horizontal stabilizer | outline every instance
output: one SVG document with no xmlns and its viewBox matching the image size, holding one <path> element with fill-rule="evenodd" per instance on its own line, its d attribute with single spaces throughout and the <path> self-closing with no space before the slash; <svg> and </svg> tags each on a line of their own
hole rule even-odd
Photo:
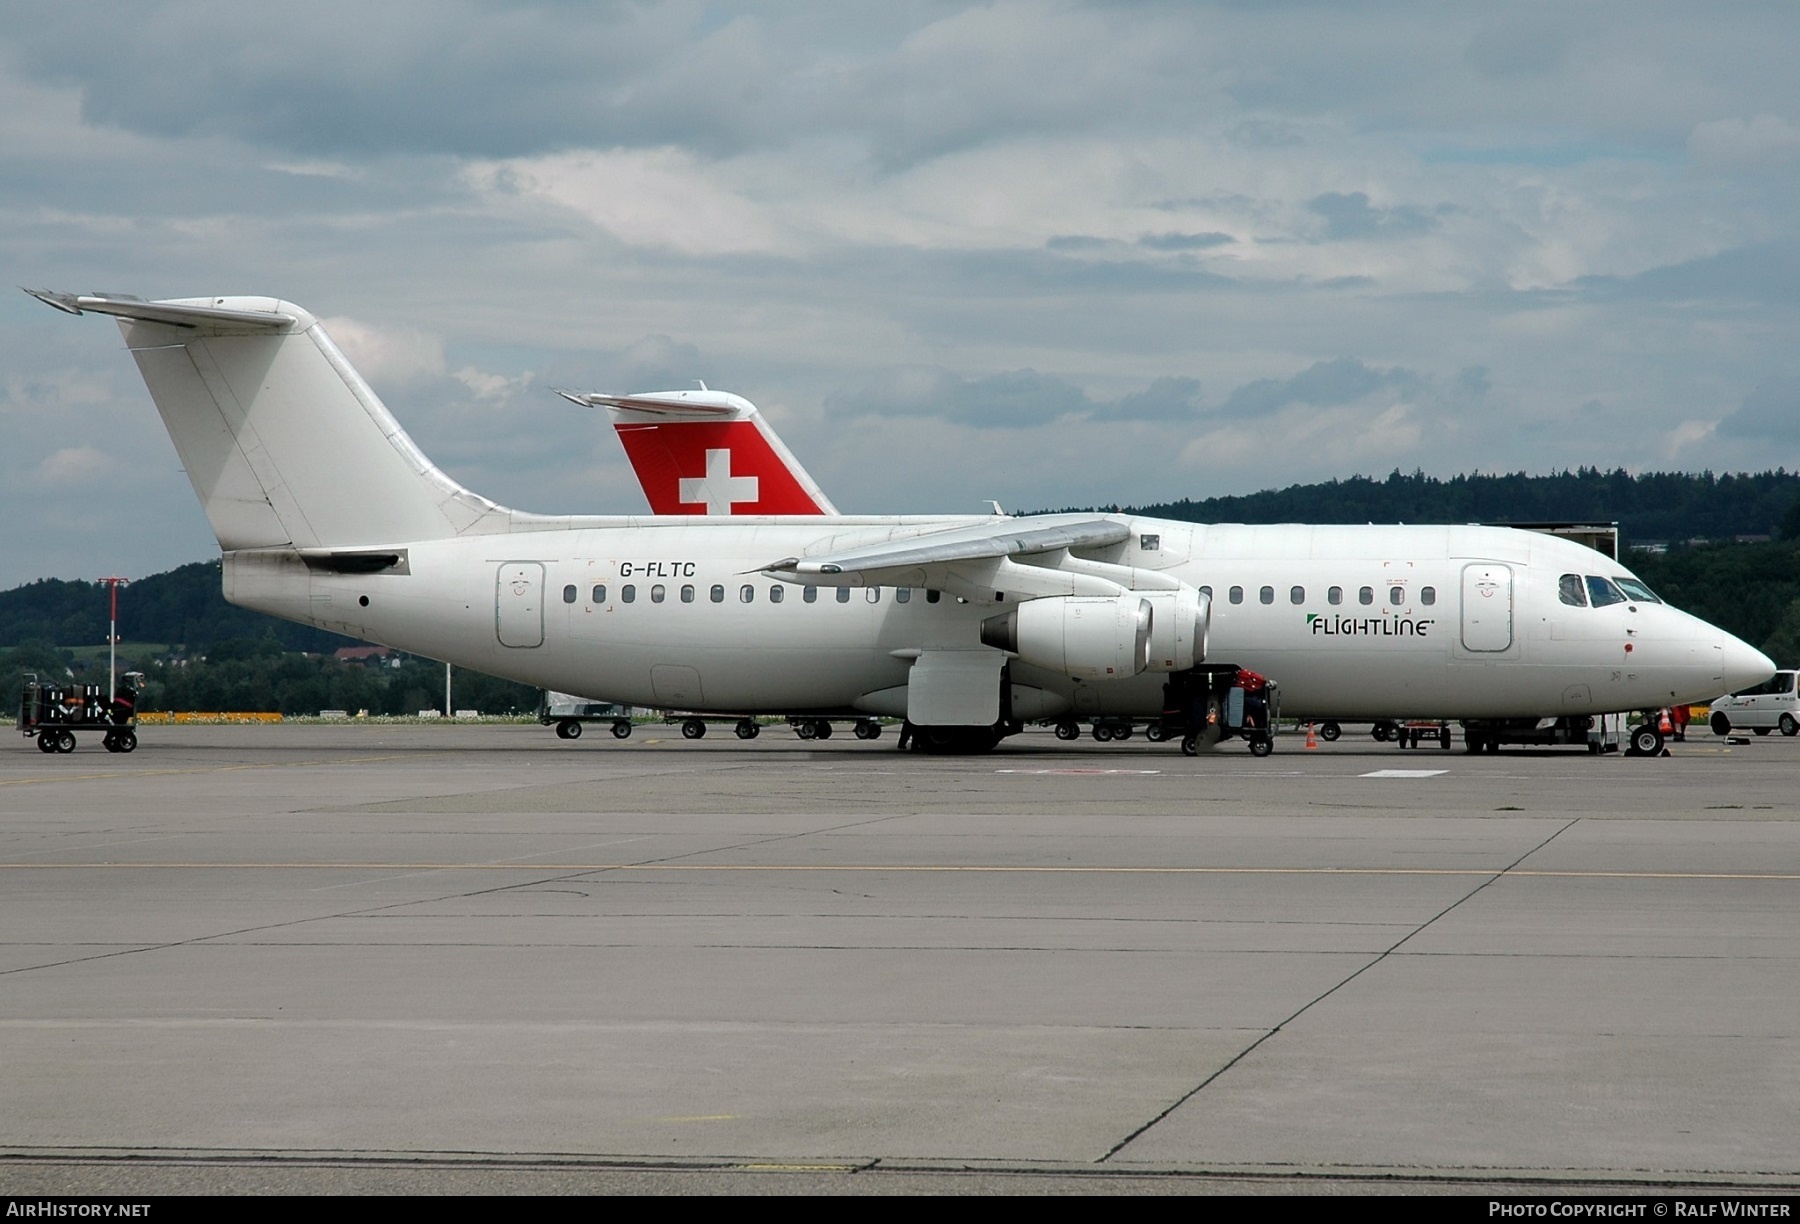
<svg viewBox="0 0 1800 1224">
<path fill-rule="evenodd" d="M 151 302 L 127 295 L 76 295 L 43 290 L 24 289 L 28 294 L 54 308 L 75 315 L 97 313 L 135 321 L 149 322 L 190 329 L 201 329 L 222 334 L 245 331 L 284 331 L 298 322 L 296 315 L 279 312 L 276 299 L 225 298 Z M 245 302 L 268 302 L 268 309 L 243 309 Z M 236 305 L 228 307 L 217 304 L 228 300 Z"/>
<path fill-rule="evenodd" d="M 565 399 L 584 406 L 608 408 L 623 413 L 642 413 L 665 419 L 693 419 L 700 420 L 745 419 L 755 414 L 756 410 L 750 402 L 731 393 L 702 389 L 692 390 L 636 393 L 627 395 L 558 391 Z"/>
</svg>

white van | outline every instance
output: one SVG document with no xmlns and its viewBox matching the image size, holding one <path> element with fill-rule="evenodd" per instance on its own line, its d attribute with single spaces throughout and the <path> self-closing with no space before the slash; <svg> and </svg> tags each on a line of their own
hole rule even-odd
<svg viewBox="0 0 1800 1224">
<path fill-rule="evenodd" d="M 1780 670 L 1764 683 L 1715 700 L 1709 707 L 1709 725 L 1716 735 L 1725 735 L 1734 730 L 1747 729 L 1764 736 L 1772 729 L 1779 729 L 1784 736 L 1793 736 L 1800 732 L 1800 690 L 1796 690 L 1800 671 Z"/>
</svg>

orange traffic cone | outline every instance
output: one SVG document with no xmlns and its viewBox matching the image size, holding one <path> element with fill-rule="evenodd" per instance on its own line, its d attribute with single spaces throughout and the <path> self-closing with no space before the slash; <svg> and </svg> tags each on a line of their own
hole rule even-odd
<svg viewBox="0 0 1800 1224">
<path fill-rule="evenodd" d="M 1673 732 L 1673 728 L 1669 712 L 1667 708 L 1663 708 L 1661 712 L 1659 726 L 1659 732 L 1665 736 L 1670 736 Z"/>
<path fill-rule="evenodd" d="M 1319 746 L 1315 733 L 1314 724 L 1311 722 L 1308 723 L 1307 735 L 1304 746 L 1305 750 L 1317 750 Z"/>
</svg>

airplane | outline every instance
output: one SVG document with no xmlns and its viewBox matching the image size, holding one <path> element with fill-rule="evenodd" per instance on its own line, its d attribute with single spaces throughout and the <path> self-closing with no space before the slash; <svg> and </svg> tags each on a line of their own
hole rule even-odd
<svg viewBox="0 0 1800 1224">
<path fill-rule="evenodd" d="M 1204 525 L 1123 514 L 967 515 L 553 516 L 509 509 L 466 489 L 428 461 L 307 310 L 270 297 L 159 300 L 27 290 L 59 311 L 115 317 L 221 546 L 223 594 L 238 605 L 545 688 L 688 711 L 907 719 L 928 751 L 986 751 L 1030 721 L 1078 716 L 1151 717 L 1162 712 L 1166 686 L 1221 658 L 1281 680 L 1285 700 L 1315 716 L 1505 718 L 1599 714 L 1697 700 L 1766 680 L 1775 664 L 1744 641 L 1663 603 L 1622 565 L 1576 543 L 1520 530 L 1474 526 Z"/>
</svg>

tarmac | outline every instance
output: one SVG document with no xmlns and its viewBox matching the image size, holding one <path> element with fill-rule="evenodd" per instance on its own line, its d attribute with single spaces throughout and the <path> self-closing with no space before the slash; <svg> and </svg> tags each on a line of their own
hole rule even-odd
<svg viewBox="0 0 1800 1224">
<path fill-rule="evenodd" d="M 1375 743 L 1361 727 L 1311 751 L 1289 735 L 1263 760 L 1236 743 L 1187 759 L 1172 744 L 1061 742 L 1039 729 L 971 758 L 896 753 L 894 737 L 804 742 L 778 727 L 749 742 L 657 726 L 564 742 L 541 726 L 314 725 L 144 727 L 137 753 L 45 755 L 19 737 L 0 753 L 0 1194 L 375 1193 L 1793 1193 L 1800 1188 L 1800 740 L 1773 735 L 1732 746 L 1697 727 L 1663 759 L 1508 749 L 1495 756 Z"/>
</svg>

